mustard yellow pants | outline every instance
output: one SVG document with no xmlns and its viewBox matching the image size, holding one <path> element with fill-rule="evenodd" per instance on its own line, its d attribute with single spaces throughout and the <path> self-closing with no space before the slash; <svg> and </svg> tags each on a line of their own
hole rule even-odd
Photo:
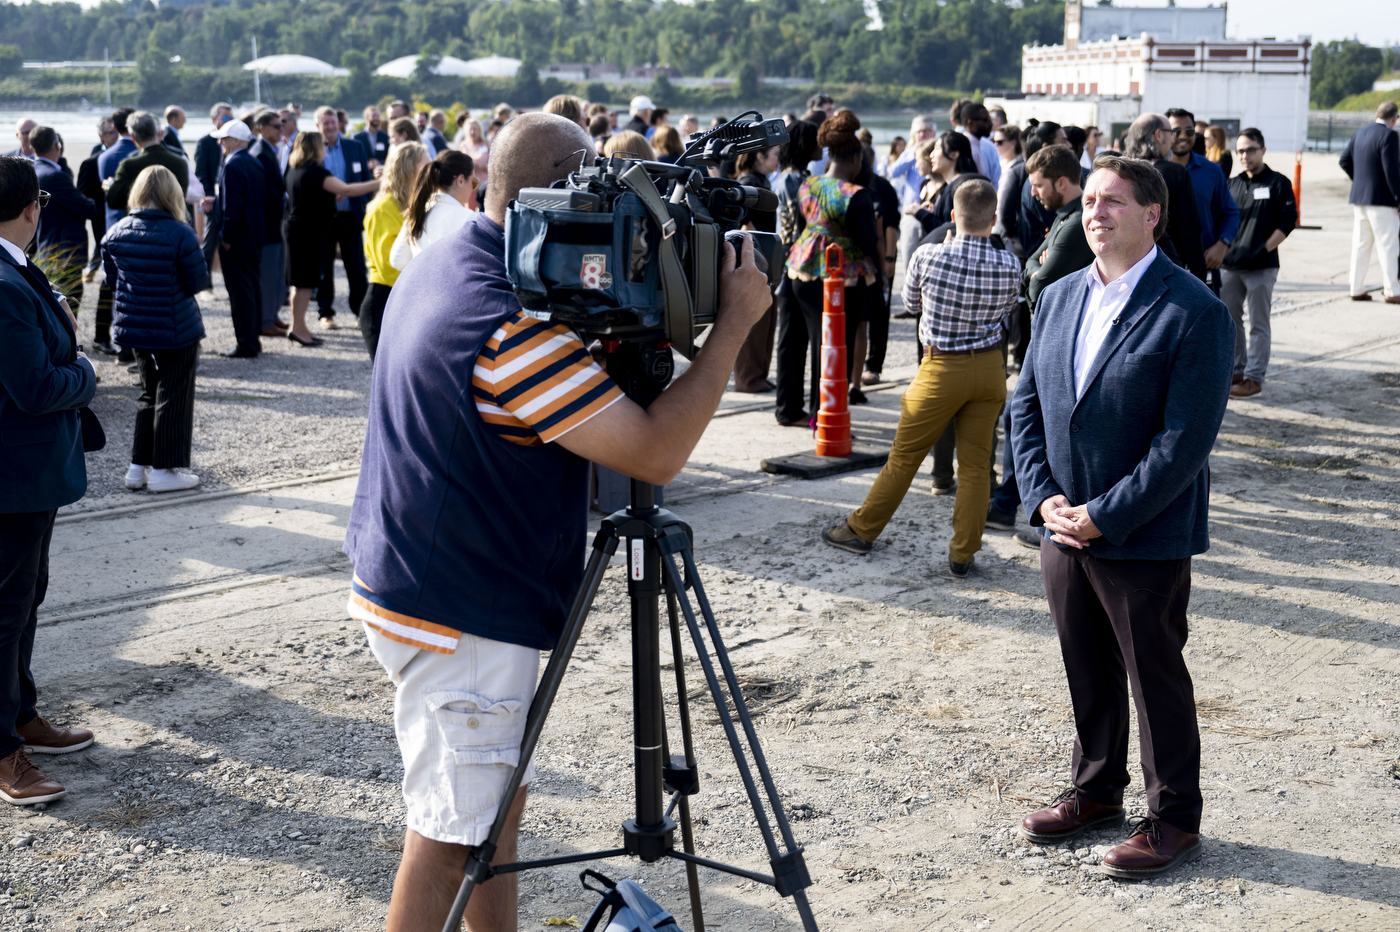
<svg viewBox="0 0 1400 932">
<path fill-rule="evenodd" d="M 990 466 L 996 423 L 1006 397 L 1006 377 L 1001 351 L 995 347 L 975 354 L 937 355 L 924 358 L 916 377 L 902 398 L 900 419 L 889 457 L 861 506 L 847 520 L 852 531 L 863 540 L 874 541 L 896 511 L 918 469 L 951 420 L 956 424 L 958 482 L 949 555 L 954 562 L 967 563 L 980 548 L 990 491 Z"/>
</svg>

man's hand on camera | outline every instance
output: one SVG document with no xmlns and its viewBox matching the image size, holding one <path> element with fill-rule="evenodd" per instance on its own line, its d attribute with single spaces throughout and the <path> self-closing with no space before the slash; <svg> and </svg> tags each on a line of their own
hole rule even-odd
<svg viewBox="0 0 1400 932">
<path fill-rule="evenodd" d="M 741 251 L 737 255 L 733 244 L 726 242 L 719 277 L 719 303 L 716 327 L 739 327 L 746 336 L 771 304 L 772 296 L 765 274 L 756 267 L 752 237 L 746 234 L 743 238 Z"/>
</svg>

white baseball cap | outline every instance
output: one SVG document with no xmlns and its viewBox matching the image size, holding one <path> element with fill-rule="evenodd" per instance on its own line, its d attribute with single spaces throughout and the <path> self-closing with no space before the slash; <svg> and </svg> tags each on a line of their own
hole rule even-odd
<svg viewBox="0 0 1400 932">
<path fill-rule="evenodd" d="M 252 132 L 244 122 L 233 118 L 227 122 L 212 134 L 216 138 L 233 138 L 237 140 L 247 142 L 252 139 Z"/>
<path fill-rule="evenodd" d="M 645 95 L 638 95 L 631 100 L 630 105 L 630 111 L 632 115 L 636 115 L 645 110 L 654 110 L 655 106 L 649 97 Z"/>
</svg>

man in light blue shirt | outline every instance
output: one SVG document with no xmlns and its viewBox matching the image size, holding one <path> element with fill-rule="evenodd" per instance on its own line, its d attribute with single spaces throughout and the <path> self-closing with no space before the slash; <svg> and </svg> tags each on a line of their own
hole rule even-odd
<svg viewBox="0 0 1400 932">
<path fill-rule="evenodd" d="M 1218 297 L 1221 285 L 1221 264 L 1228 248 L 1236 238 L 1240 221 L 1238 208 L 1229 192 L 1227 179 L 1219 165 L 1193 151 L 1196 135 L 1194 114 L 1179 108 L 1172 108 L 1166 112 L 1173 133 L 1170 160 L 1186 167 L 1190 175 L 1200 218 L 1202 245 L 1208 272 L 1207 282 Z"/>
</svg>

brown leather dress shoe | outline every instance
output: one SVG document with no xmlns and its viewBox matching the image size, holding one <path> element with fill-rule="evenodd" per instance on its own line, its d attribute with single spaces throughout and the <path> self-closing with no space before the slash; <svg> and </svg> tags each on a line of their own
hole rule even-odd
<svg viewBox="0 0 1400 932">
<path fill-rule="evenodd" d="M 1368 293 L 1360 293 L 1362 294 L 1351 295 L 1349 300 L 1360 302 L 1372 300 L 1372 296 Z"/>
<path fill-rule="evenodd" d="M 1201 852 L 1200 834 L 1185 832 L 1155 818 L 1147 817 L 1136 822 L 1127 840 L 1104 855 L 1103 862 L 1104 872 L 1115 878 L 1138 879 L 1159 875 L 1197 857 Z"/>
<path fill-rule="evenodd" d="M 1054 845 L 1077 837 L 1090 829 L 1121 825 L 1125 817 L 1121 804 L 1113 806 L 1098 803 L 1072 786 L 1053 800 L 1050 806 L 1027 815 L 1021 822 L 1021 834 L 1034 844 Z"/>
<path fill-rule="evenodd" d="M 1386 296 L 1384 299 L 1384 303 L 1391 304 L 1400 304 L 1400 295 L 1395 296 Z"/>
<path fill-rule="evenodd" d="M 41 716 L 36 716 L 32 721 L 16 729 L 31 753 L 42 754 L 66 754 L 89 747 L 94 741 L 94 733 L 85 729 L 56 726 Z"/>
<path fill-rule="evenodd" d="M 65 796 L 68 792 L 63 786 L 45 775 L 32 764 L 25 750 L 22 748 L 0 760 L 0 799 L 14 805 L 29 805 L 54 801 Z"/>
<path fill-rule="evenodd" d="M 1237 398 L 1251 397 L 1260 394 L 1262 387 L 1259 383 L 1249 379 L 1245 379 L 1235 385 L 1233 385 L 1229 392 L 1230 397 Z"/>
</svg>

